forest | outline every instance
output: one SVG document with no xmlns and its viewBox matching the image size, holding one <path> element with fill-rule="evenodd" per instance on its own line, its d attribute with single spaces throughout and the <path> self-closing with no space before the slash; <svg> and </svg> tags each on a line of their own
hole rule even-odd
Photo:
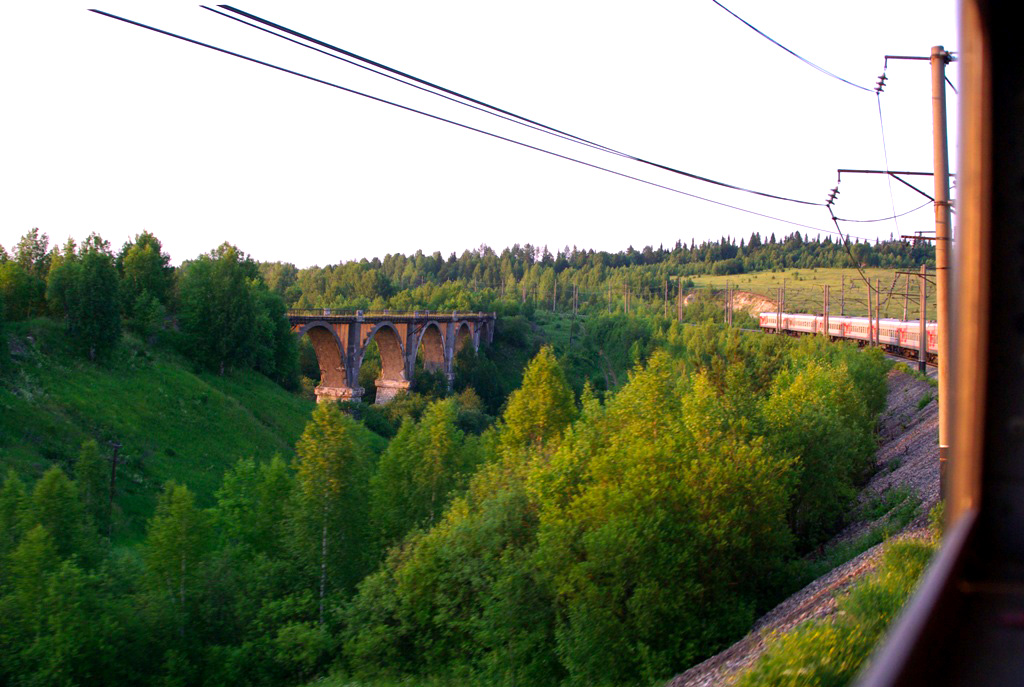
<svg viewBox="0 0 1024 687">
<path fill-rule="evenodd" d="M 31 408 L 24 362 L 27 333 L 42 319 L 60 324 L 70 362 L 119 374 L 126 349 L 229 380 L 256 375 L 272 381 L 280 394 L 303 397 L 319 373 L 310 349 L 289 334 L 287 307 L 489 310 L 499 314 L 495 345 L 460 354 L 453 388 L 424 374 L 415 389 L 387 405 L 310 403 L 298 440 L 271 456 L 227 456 L 207 495 L 185 480 L 164 483 L 149 508 L 129 510 L 111 480 L 110 441 L 87 433 L 67 456 L 57 451 L 33 462 L 8 462 L 9 436 L 0 436 L 0 463 L 7 469 L 0 491 L 0 680 L 7 684 L 298 685 L 328 674 L 360 684 L 393 684 L 403 680 L 505 685 L 639 685 L 666 679 L 738 639 L 758 615 L 809 580 L 805 558 L 839 529 L 872 465 L 875 418 L 885 405 L 887 363 L 879 352 L 812 338 L 796 340 L 726 328 L 719 307 L 698 299 L 687 305 L 682 320 L 664 314 L 658 283 L 717 271 L 830 266 L 854 256 L 866 265 L 907 266 L 927 260 L 926 248 L 895 241 L 845 247 L 795 236 L 617 253 L 482 248 L 447 260 L 420 254 L 301 270 L 282 263 L 259 263 L 225 244 L 174 269 L 156 236 L 144 232 L 116 252 L 98 236 L 54 248 L 34 229 L 8 253 L 0 247 L 0 386 Z M 623 286 L 655 294 L 627 314 L 592 300 L 590 310 L 573 308 L 575 292 L 623 294 Z"/>
</svg>

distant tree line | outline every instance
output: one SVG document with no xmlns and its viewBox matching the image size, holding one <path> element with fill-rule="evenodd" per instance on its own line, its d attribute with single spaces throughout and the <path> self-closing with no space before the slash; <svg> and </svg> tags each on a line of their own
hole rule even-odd
<svg viewBox="0 0 1024 687">
<path fill-rule="evenodd" d="M 828 238 L 805 238 L 798 230 L 780 240 L 755 233 L 737 244 L 734 238 L 638 250 L 631 248 L 615 253 L 565 247 L 553 254 L 545 247 L 517 244 L 498 253 L 486 246 L 444 258 L 440 253 L 390 254 L 384 257 L 302 269 L 283 262 L 258 263 L 228 243 L 175 269 L 155 236 L 145 231 L 116 252 L 98 236 L 51 249 L 47 236 L 34 229 L 21 238 L 9 254 L 0 246 L 0 296 L 7 321 L 47 315 L 64 319 L 72 343 L 91 359 L 111 355 L 124 328 L 139 336 L 169 341 L 202 368 L 222 374 L 233 367 L 257 370 L 293 389 L 299 380 L 295 341 L 288 335 L 285 317 L 287 307 L 304 308 L 489 311 L 531 317 L 536 309 L 579 312 L 591 317 L 618 311 L 650 318 L 673 313 L 677 288 L 691 286 L 690 276 L 702 274 L 731 274 L 770 269 L 861 266 L 910 268 L 934 260 L 933 248 L 923 242 L 896 240 L 844 244 Z M 685 317 L 690 322 L 715 316 L 713 304 L 699 299 Z M 317 377 L 315 361 L 305 366 L 307 376 Z M 372 351 L 366 373 L 372 375 Z"/>
<path fill-rule="evenodd" d="M 0 304 L 8 321 L 43 316 L 57 317 L 66 323 L 69 342 L 91 361 L 111 357 L 125 329 L 145 339 L 163 338 L 202 368 L 222 374 L 232 368 L 258 370 L 287 387 L 297 387 L 297 346 L 289 330 L 283 299 L 265 286 L 256 262 L 228 243 L 175 269 L 157 237 L 144 231 L 115 252 L 99 235 L 92 234 L 78 246 L 72 239 L 63 246 L 50 247 L 47 235 L 33 229 L 20 239 L 10 255 L 0 246 Z"/>
<path fill-rule="evenodd" d="M 612 253 L 566 247 L 553 254 L 545 247 L 517 244 L 498 253 L 486 246 L 444 258 L 440 253 L 390 254 L 382 258 L 300 269 L 289 263 L 264 263 L 259 267 L 269 288 L 281 295 L 290 307 L 377 308 L 408 309 L 428 307 L 435 310 L 472 309 L 501 310 L 503 304 L 529 304 L 544 308 L 571 309 L 575 291 L 584 294 L 575 301 L 607 308 L 612 302 L 620 303 L 627 288 L 635 295 L 660 301 L 667 281 L 675 290 L 678 280 L 702 274 L 721 275 L 792 268 L 839 267 L 914 268 L 934 260 L 934 249 L 925 242 L 898 240 L 846 244 L 830 239 L 807 239 L 798 231 L 777 241 L 774 234 L 764 241 L 756 232 L 747 240 L 728 237 L 699 244 L 678 242 L 672 249 L 647 247 Z"/>
</svg>

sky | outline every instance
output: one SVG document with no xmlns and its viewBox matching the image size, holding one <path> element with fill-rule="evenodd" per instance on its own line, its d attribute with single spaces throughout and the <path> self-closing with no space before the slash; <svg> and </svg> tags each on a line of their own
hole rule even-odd
<svg viewBox="0 0 1024 687">
<path fill-rule="evenodd" d="M 97 0 L 92 6 L 69 2 L 17 3 L 7 8 L 0 29 L 0 242 L 7 250 L 33 226 L 59 244 L 97 232 L 117 248 L 145 229 L 157 235 L 176 265 L 229 241 L 260 261 L 286 261 L 304 267 L 397 253 L 457 253 L 486 244 L 497 250 L 516 244 L 614 251 L 720 238 L 835 230 L 826 209 L 769 199 L 710 185 L 540 133 L 437 98 L 226 19 L 195 4 Z M 837 182 L 837 168 L 886 169 L 877 97 L 822 74 L 762 38 L 710 0 L 546 1 L 323 2 L 238 0 L 237 7 L 390 66 L 616 150 L 717 180 L 782 196 L 822 202 Z M 805 0 L 721 0 L 724 5 L 793 51 L 849 81 L 872 89 L 888 55 L 927 56 L 933 44 L 957 51 L 956 3 L 951 0 L 828 2 Z M 931 82 L 928 62 L 890 61 L 880 102 L 889 170 L 932 170 Z M 653 183 L 807 226 L 794 226 L 669 191 L 425 117 L 97 15 L 90 6 Z M 843 175 L 835 214 L 850 219 L 880 219 L 918 207 L 927 200 L 886 176 Z M 840 225 L 850 235 L 871 240 L 933 228 L 934 214 L 928 206 L 895 221 Z M 948 89 L 951 172 L 956 166 L 956 99 Z M 959 78 L 956 62 L 947 71 L 954 86 Z M 932 179 L 918 179 L 930 195 Z"/>
</svg>

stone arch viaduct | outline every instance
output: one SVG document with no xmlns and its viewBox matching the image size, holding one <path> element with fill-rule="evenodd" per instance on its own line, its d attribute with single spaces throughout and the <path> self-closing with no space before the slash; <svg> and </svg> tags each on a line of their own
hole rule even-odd
<svg viewBox="0 0 1024 687">
<path fill-rule="evenodd" d="M 300 336 L 309 336 L 316 354 L 321 373 L 320 383 L 315 390 L 317 402 L 340 400 L 359 400 L 365 391 L 359 384 L 359 371 L 369 343 L 376 341 L 381 359 L 381 375 L 375 381 L 377 403 L 386 403 L 400 391 L 411 387 L 417 356 L 422 348 L 424 366 L 427 370 L 444 372 L 450 385 L 454 377 L 454 360 L 459 351 L 468 343 L 478 350 L 480 345 L 493 341 L 495 313 L 434 313 L 427 311 L 400 313 L 386 311 L 372 312 L 339 313 L 330 309 L 312 310 L 289 310 L 288 317 L 292 331 Z"/>
</svg>

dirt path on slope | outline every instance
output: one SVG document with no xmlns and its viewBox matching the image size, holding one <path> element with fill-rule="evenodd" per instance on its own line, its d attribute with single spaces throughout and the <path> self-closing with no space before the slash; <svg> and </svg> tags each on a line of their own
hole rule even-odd
<svg viewBox="0 0 1024 687">
<path fill-rule="evenodd" d="M 912 491 L 920 500 L 919 515 L 895 536 L 902 537 L 926 537 L 928 513 L 937 502 L 939 493 L 937 440 L 938 426 L 937 390 L 928 383 L 909 374 L 904 366 L 898 365 L 888 375 L 888 406 L 879 423 L 879 448 L 876 454 L 877 472 L 860 494 L 860 503 L 864 504 L 893 488 Z M 879 544 L 814 581 L 787 599 L 757 621 L 749 634 L 734 645 L 677 676 L 667 683 L 667 687 L 707 687 L 730 684 L 739 672 L 753 664 L 764 650 L 766 637 L 776 632 L 786 632 L 807 619 L 826 617 L 835 612 L 835 597 L 876 566 L 881 551 Z M 870 531 L 881 521 L 860 521 L 851 524 L 832 540 L 829 545 L 858 537 Z M 928 395 L 933 399 L 919 407 Z"/>
</svg>

